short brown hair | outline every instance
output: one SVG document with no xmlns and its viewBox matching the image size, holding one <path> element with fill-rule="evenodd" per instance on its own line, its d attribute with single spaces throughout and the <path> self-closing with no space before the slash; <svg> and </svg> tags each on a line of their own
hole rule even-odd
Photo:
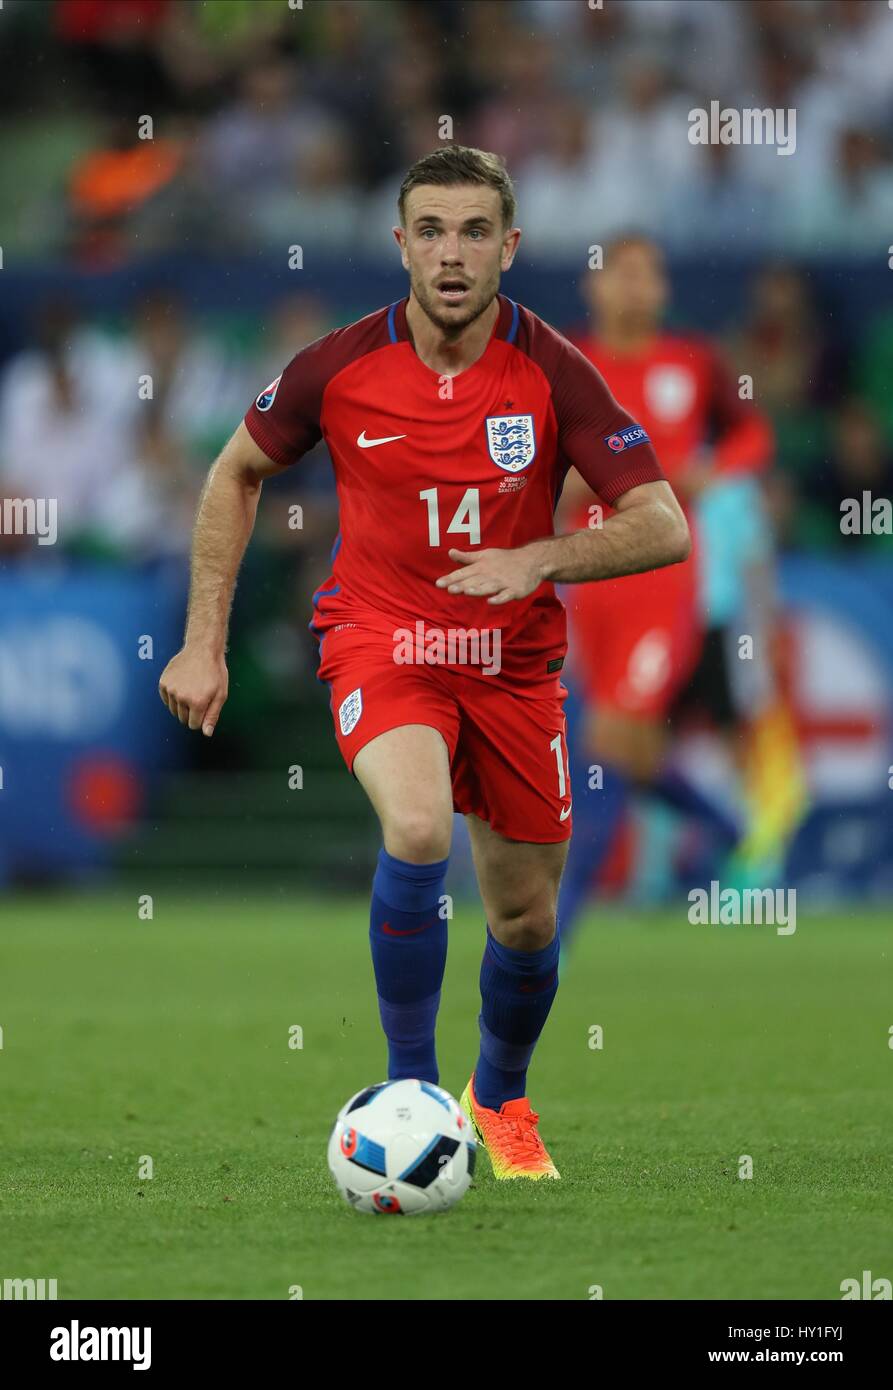
<svg viewBox="0 0 893 1390">
<path fill-rule="evenodd" d="M 410 189 L 420 185 L 459 186 L 465 184 L 485 185 L 495 189 L 500 194 L 503 228 L 513 226 L 516 210 L 515 195 L 513 185 L 502 158 L 496 154 L 452 143 L 440 148 L 416 161 L 407 172 L 402 182 L 398 197 L 398 207 L 401 224 L 405 226 L 405 202 Z"/>
</svg>

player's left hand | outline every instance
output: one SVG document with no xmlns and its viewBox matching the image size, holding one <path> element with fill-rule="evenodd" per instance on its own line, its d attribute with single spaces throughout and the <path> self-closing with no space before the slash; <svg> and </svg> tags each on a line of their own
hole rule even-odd
<svg viewBox="0 0 893 1390">
<path fill-rule="evenodd" d="M 450 548 L 449 558 L 459 563 L 460 568 L 437 579 L 436 585 L 452 594 L 465 594 L 476 597 L 486 597 L 489 604 L 498 605 L 526 597 L 536 589 L 542 581 L 539 558 L 533 546 L 527 546 L 516 549 L 491 549 L 468 552 Z"/>
</svg>

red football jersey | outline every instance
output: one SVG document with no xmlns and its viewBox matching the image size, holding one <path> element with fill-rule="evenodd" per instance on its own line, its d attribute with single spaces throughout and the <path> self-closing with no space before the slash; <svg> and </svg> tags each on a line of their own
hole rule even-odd
<svg viewBox="0 0 893 1390">
<path fill-rule="evenodd" d="M 574 337 L 574 342 L 599 371 L 607 377 L 616 396 L 645 429 L 671 485 L 683 473 L 699 450 L 711 442 L 717 474 L 756 471 L 769 464 L 773 438 L 766 420 L 753 404 L 740 399 L 737 383 L 716 349 L 704 339 L 661 333 L 645 350 L 632 353 L 613 353 L 596 337 Z M 586 525 L 587 507 L 582 507 L 576 523 Z"/>
<path fill-rule="evenodd" d="M 333 572 L 315 596 L 312 628 L 321 639 L 330 629 L 349 623 L 392 636 L 397 628 L 501 629 L 502 671 L 497 678 L 533 695 L 557 688 L 556 666 L 566 651 L 566 615 L 552 583 L 544 582 L 526 599 L 493 608 L 485 598 L 445 592 L 434 581 L 458 567 L 448 549 L 515 548 L 554 534 L 554 510 L 567 470 L 573 465 L 607 504 L 632 487 L 664 478 L 646 434 L 617 403 L 596 368 L 569 341 L 527 309 L 500 295 L 498 318 L 485 352 L 471 367 L 448 379 L 420 360 L 408 335 L 405 299 L 327 335 L 301 350 L 247 411 L 244 422 L 256 443 L 272 461 L 291 465 L 323 437 L 333 462 L 340 510 L 340 532 L 333 551 Z"/>
</svg>

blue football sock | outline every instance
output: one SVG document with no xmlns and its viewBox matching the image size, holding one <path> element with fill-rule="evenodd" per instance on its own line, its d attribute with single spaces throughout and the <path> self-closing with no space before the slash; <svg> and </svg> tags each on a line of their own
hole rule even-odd
<svg viewBox="0 0 893 1390">
<path fill-rule="evenodd" d="M 447 952 L 447 923 L 439 914 L 448 859 L 418 866 L 393 857 L 381 849 L 374 878 L 370 920 L 370 942 L 382 1026 L 389 1044 L 388 1079 L 417 1078 L 437 1084 L 439 1078 L 435 1047 L 435 1025 Z"/>
<path fill-rule="evenodd" d="M 558 987 L 559 931 L 545 948 L 532 952 L 515 950 L 497 942 L 488 928 L 480 976 L 482 1010 L 479 1019 L 481 1043 L 474 1078 L 474 1092 L 479 1105 L 498 1110 L 504 1102 L 525 1096 L 527 1071 L 535 1046 L 544 1026 Z"/>
<path fill-rule="evenodd" d="M 609 765 L 603 766 L 602 787 L 593 789 L 588 786 L 589 760 L 577 757 L 573 770 L 573 832 L 559 892 L 558 917 L 561 924 L 562 947 L 568 946 L 590 892 L 593 878 L 601 868 L 613 844 L 617 830 L 625 815 L 628 799 L 628 783 L 623 775 Z"/>
</svg>

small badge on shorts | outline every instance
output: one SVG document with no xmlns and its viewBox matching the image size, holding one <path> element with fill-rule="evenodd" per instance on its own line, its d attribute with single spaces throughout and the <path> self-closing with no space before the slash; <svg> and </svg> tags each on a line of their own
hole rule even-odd
<svg viewBox="0 0 893 1390">
<path fill-rule="evenodd" d="M 548 660 L 546 668 L 547 673 L 553 673 L 563 668 L 564 656 Z"/>
<path fill-rule="evenodd" d="M 346 737 L 354 730 L 362 714 L 362 693 L 361 688 L 357 688 L 344 699 L 339 708 L 339 722 L 342 735 Z"/>
</svg>

